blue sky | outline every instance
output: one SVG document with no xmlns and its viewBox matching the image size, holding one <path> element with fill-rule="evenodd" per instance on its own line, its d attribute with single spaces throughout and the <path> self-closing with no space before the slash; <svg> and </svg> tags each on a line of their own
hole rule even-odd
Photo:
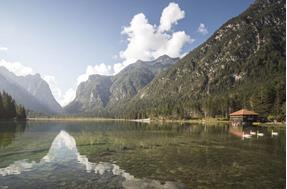
<svg viewBox="0 0 287 189">
<path fill-rule="evenodd" d="M 54 93 L 59 101 L 63 100 L 65 92 L 75 90 L 79 76 L 85 77 L 90 74 L 95 73 L 111 74 L 115 72 L 113 64 L 127 65 L 136 58 L 149 59 L 155 58 L 162 53 L 170 53 L 170 55 L 181 55 L 191 50 L 203 42 L 228 19 L 238 15 L 251 4 L 254 0 L 220 0 L 216 1 L 208 0 L 180 0 L 176 1 L 158 0 L 123 0 L 119 1 L 113 0 L 100 1 L 96 0 L 20 0 L 0 0 L 0 55 L 3 65 L 12 64 L 18 61 L 18 67 L 12 66 L 19 74 L 27 72 L 39 73 L 49 81 Z M 135 55 L 132 48 L 128 50 L 128 45 L 133 42 L 134 27 L 141 27 L 143 21 L 147 20 L 147 24 L 159 29 L 163 10 L 172 2 L 178 6 L 178 17 L 164 33 L 171 38 L 173 33 L 180 32 L 185 32 L 177 39 L 182 41 L 176 45 L 170 46 L 168 50 L 162 50 L 166 45 L 153 47 L 153 51 L 148 51 L 146 56 Z M 138 22 L 131 27 L 130 22 L 140 13 L 144 13 L 138 17 Z M 204 24 L 202 32 L 198 31 L 200 24 Z M 140 52 L 145 47 L 140 47 L 136 53 Z M 133 45 L 141 46 L 139 41 Z M 141 31 L 137 36 L 141 39 Z M 125 27 L 129 32 L 123 32 Z M 168 41 L 164 42 L 161 42 L 169 45 Z M 147 44 L 149 49 L 152 44 Z M 20 69 L 23 65 L 24 72 Z M 143 40 L 147 36 L 142 35 Z M 176 6 L 170 7 L 176 9 Z"/>
</svg>

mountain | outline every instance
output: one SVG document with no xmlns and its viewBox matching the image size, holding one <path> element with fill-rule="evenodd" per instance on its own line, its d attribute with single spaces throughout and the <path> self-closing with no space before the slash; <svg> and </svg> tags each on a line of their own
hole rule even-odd
<svg viewBox="0 0 287 189">
<path fill-rule="evenodd" d="M 285 47 L 286 41 L 286 2 L 282 0 L 256 0 L 248 9 L 238 16 L 231 19 L 222 26 L 205 42 L 184 57 L 179 62 L 160 74 L 147 85 L 122 108 L 122 112 L 118 112 L 117 116 L 138 118 L 145 117 L 186 118 L 201 116 L 227 116 L 230 112 L 244 107 L 253 109 L 263 116 L 269 116 L 278 119 L 285 117 L 285 74 L 286 61 L 285 63 L 286 51 Z"/>
<path fill-rule="evenodd" d="M 13 97 L 18 104 L 22 104 L 25 108 L 31 110 L 35 112 L 47 114 L 57 114 L 63 112 L 61 107 L 54 98 L 48 84 L 41 78 L 39 74 L 23 76 L 17 76 L 3 67 L 0 67 L 0 89 L 5 91 Z"/>
<path fill-rule="evenodd" d="M 119 111 L 118 109 L 120 108 L 133 97 L 144 87 L 157 75 L 168 68 L 179 60 L 178 58 L 171 58 L 166 55 L 164 55 L 153 61 L 142 61 L 140 60 L 130 65 L 125 68 L 120 72 L 114 76 L 92 75 L 89 78 L 86 82 L 82 82 L 78 87 L 76 93 L 76 98 L 69 104 L 64 108 L 64 111 L 69 114 L 79 114 L 103 116 L 109 116 L 113 115 L 115 111 Z"/>
<path fill-rule="evenodd" d="M 23 87 L 39 101 L 45 106 L 50 109 L 53 113 L 60 113 L 62 112 L 62 108 L 59 104 L 55 99 L 48 84 L 45 80 L 43 80 L 39 74 L 37 74 L 33 75 L 21 76 L 19 78 L 19 85 Z"/>
<path fill-rule="evenodd" d="M 91 112 L 96 112 L 100 114 L 105 109 L 103 108 L 107 105 L 110 95 L 110 93 L 109 89 L 112 83 L 112 77 L 110 76 L 96 75 L 91 75 L 86 82 L 82 82 L 78 87 L 76 93 L 76 98 L 64 108 L 65 113 L 76 114 L 81 114 Z"/>
</svg>

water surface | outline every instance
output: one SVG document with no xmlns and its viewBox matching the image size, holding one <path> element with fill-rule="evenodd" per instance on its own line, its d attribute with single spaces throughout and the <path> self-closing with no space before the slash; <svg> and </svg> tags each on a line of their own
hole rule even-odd
<svg viewBox="0 0 287 189">
<path fill-rule="evenodd" d="M 232 127 L 228 125 L 168 124 L 163 125 L 128 122 L 33 122 L 21 123 L 1 122 L 0 127 L 0 188 L 90 188 L 262 188 L 285 188 L 285 129 L 273 128 L 273 136 L 271 129 L 256 127 Z M 256 135 L 249 135 L 250 131 L 262 133 L 263 136 Z"/>
</svg>

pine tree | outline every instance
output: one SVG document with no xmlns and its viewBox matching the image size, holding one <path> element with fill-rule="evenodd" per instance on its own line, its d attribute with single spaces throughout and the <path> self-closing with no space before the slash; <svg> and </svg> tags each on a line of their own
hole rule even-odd
<svg viewBox="0 0 287 189">
<path fill-rule="evenodd" d="M 20 105 L 18 105 L 16 111 L 16 116 L 17 120 L 25 120 L 26 118 L 26 111 L 24 107 Z"/>
<path fill-rule="evenodd" d="M 22 120 L 26 119 L 26 111 L 24 107 L 20 105 L 17 105 L 15 101 L 8 93 L 4 92 L 0 93 L 0 118 L 3 119 L 15 119 Z"/>
</svg>

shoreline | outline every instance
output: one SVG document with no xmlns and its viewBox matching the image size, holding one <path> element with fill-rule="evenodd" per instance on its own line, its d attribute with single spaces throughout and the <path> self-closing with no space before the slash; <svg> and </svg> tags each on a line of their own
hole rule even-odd
<svg viewBox="0 0 287 189">
<path fill-rule="evenodd" d="M 123 119 L 117 118 L 119 119 L 113 118 L 95 118 L 89 117 L 91 118 L 85 117 L 66 117 L 68 118 L 62 117 L 38 117 L 34 118 L 27 118 L 27 121 L 127 121 L 127 119 Z"/>
<path fill-rule="evenodd" d="M 223 120 L 214 118 L 198 119 L 181 120 L 163 119 L 133 119 L 113 118 L 103 118 L 83 117 L 35 117 L 33 118 L 27 118 L 27 121 L 126 121 L 130 122 L 147 123 L 147 124 L 154 123 L 158 123 L 162 124 L 167 123 L 187 123 L 206 124 L 228 124 L 231 122 L 228 120 Z M 278 123 L 270 122 L 261 123 L 259 122 L 254 122 L 252 126 L 274 127 L 284 127 L 287 125 L 283 122 L 276 122 Z"/>
</svg>

